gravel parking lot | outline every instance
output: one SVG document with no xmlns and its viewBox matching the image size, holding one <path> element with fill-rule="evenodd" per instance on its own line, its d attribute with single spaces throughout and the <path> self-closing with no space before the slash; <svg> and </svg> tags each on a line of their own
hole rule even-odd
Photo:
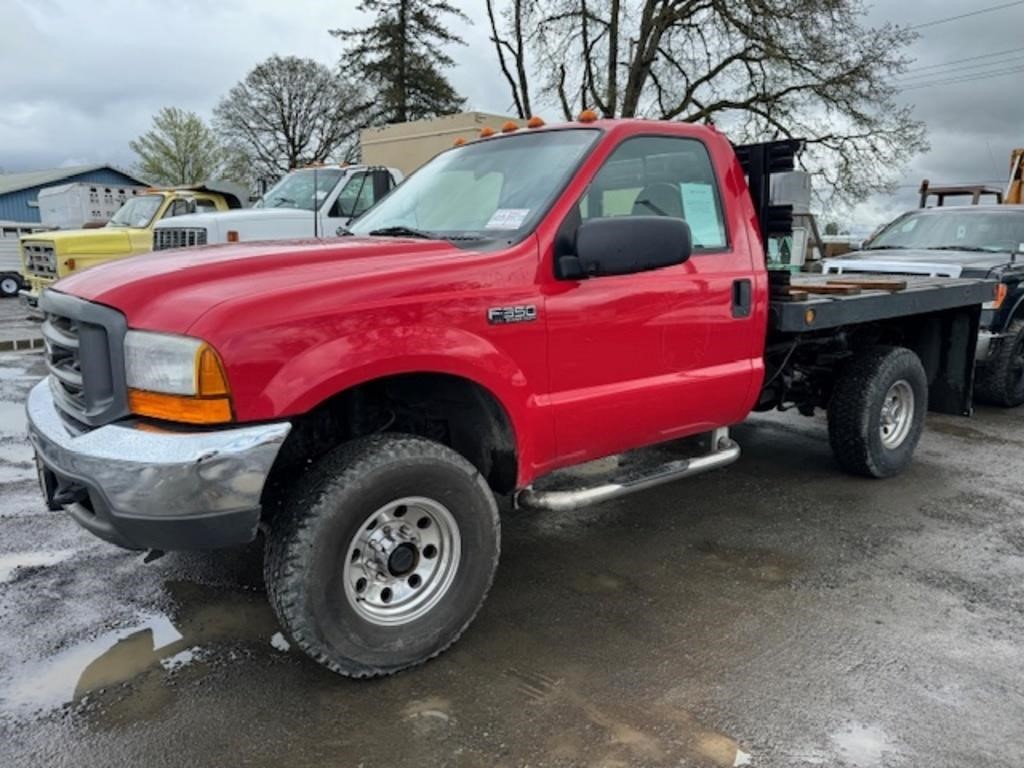
<svg viewBox="0 0 1024 768">
<path fill-rule="evenodd" d="M 0 764 L 7 766 L 371 766 L 424 765 L 477 766 L 1007 766 L 1024 762 L 1024 501 L 1023 411 L 980 410 L 973 421 L 933 415 L 911 472 L 891 481 L 875 482 L 843 476 L 834 467 L 821 422 L 786 415 L 763 417 L 734 431 L 745 458 L 724 471 L 565 516 L 507 512 L 498 579 L 476 623 L 449 653 L 417 670 L 384 681 L 354 682 L 333 676 L 288 648 L 263 597 L 259 549 L 148 558 L 101 543 L 40 503 L 21 403 L 43 368 L 38 353 L 0 355 Z"/>
</svg>

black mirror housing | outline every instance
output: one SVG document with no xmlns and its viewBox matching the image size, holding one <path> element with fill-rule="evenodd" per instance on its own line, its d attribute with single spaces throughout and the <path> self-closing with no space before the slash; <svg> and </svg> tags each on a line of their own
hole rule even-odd
<svg viewBox="0 0 1024 768">
<path fill-rule="evenodd" d="M 692 253 L 692 235 L 689 225 L 682 219 L 659 216 L 626 216 L 620 217 L 591 219 L 582 223 L 577 230 L 575 240 L 575 256 L 559 259 L 559 266 L 562 277 L 573 279 L 632 274 L 680 264 L 686 261 Z"/>
</svg>

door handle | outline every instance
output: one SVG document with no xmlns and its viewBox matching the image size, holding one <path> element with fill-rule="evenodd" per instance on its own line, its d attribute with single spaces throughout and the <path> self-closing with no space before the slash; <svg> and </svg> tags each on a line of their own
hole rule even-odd
<svg viewBox="0 0 1024 768">
<path fill-rule="evenodd" d="M 750 279 L 740 279 L 734 280 L 732 287 L 732 316 L 735 318 L 745 318 L 750 316 L 752 309 L 752 283 Z"/>
</svg>

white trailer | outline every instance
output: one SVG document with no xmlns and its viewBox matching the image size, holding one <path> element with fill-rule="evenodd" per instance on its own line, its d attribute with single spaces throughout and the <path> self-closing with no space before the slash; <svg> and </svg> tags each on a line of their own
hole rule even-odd
<svg viewBox="0 0 1024 768">
<path fill-rule="evenodd" d="M 75 182 L 57 186 L 44 188 L 37 195 L 41 221 L 48 229 L 77 229 L 89 226 L 103 226 L 127 200 L 145 191 L 146 187 L 102 184 L 89 182 Z"/>
<path fill-rule="evenodd" d="M 16 296 L 22 285 L 21 271 L 22 267 L 22 262 L 19 244 L 19 238 L 23 235 L 28 235 L 48 228 L 38 223 L 33 223 L 9 221 L 0 221 L 0 297 L 6 298 Z"/>
</svg>

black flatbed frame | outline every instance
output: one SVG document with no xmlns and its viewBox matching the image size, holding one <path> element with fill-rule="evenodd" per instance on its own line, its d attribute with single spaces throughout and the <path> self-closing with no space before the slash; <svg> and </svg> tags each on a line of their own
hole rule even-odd
<svg viewBox="0 0 1024 768">
<path fill-rule="evenodd" d="M 777 333 L 803 333 L 911 316 L 981 304 L 992 300 L 997 282 L 991 280 L 878 274 L 878 279 L 906 281 L 906 288 L 898 291 L 878 290 L 861 285 L 861 292 L 853 295 L 811 294 L 805 299 L 781 298 L 772 297 L 770 304 L 769 329 Z M 842 282 L 835 276 L 808 274 L 792 276 L 790 287 L 798 289 L 803 285 L 819 285 L 829 282 Z M 858 280 L 869 280 L 872 275 L 857 273 Z"/>
</svg>

